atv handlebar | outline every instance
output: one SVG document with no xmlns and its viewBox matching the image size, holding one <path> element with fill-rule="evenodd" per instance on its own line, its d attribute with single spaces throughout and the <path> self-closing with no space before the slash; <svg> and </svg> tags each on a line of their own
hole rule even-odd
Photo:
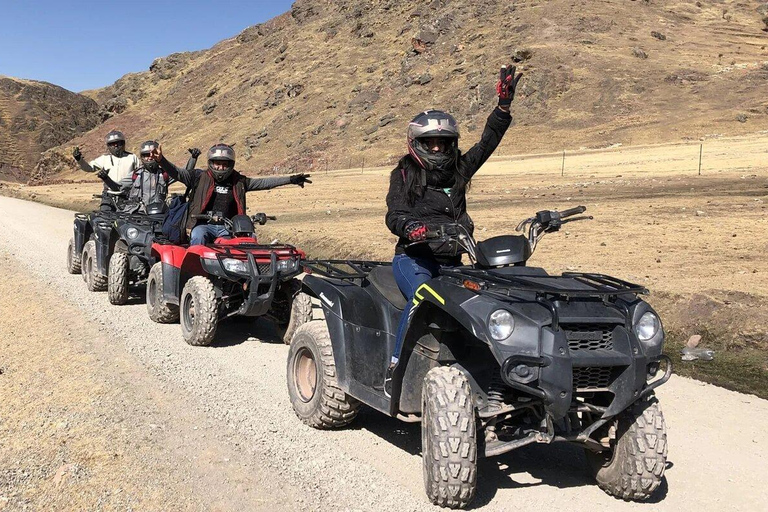
<svg viewBox="0 0 768 512">
<path fill-rule="evenodd" d="M 582 213 L 587 210 L 585 206 L 580 206 L 562 211 L 558 213 L 560 213 L 560 217 L 563 218 L 569 217 L 578 214 Z"/>
</svg>

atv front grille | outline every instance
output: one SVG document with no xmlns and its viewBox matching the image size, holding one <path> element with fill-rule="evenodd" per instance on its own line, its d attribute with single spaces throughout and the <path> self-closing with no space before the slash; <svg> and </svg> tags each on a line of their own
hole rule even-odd
<svg viewBox="0 0 768 512">
<path fill-rule="evenodd" d="M 613 349 L 613 331 L 616 325 L 608 324 L 568 324 L 562 326 L 568 341 L 569 349 L 572 351 L 584 350 Z"/>
<path fill-rule="evenodd" d="M 258 271 L 260 275 L 267 275 L 271 273 L 271 263 L 257 263 L 257 265 Z"/>
<path fill-rule="evenodd" d="M 612 367 L 573 367 L 573 389 L 576 391 L 582 391 L 604 389 L 608 387 L 611 383 L 612 377 Z"/>
</svg>

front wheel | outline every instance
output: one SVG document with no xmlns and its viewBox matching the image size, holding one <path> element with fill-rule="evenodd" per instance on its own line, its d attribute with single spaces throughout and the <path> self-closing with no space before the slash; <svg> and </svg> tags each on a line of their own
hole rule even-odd
<svg viewBox="0 0 768 512">
<path fill-rule="evenodd" d="M 470 384 L 465 374 L 455 367 L 437 367 L 430 370 L 424 378 L 422 393 L 422 420 L 421 425 L 422 441 L 423 474 L 426 493 L 433 504 L 444 507 L 455 508 L 464 508 L 469 504 L 475 495 L 477 483 L 477 438 L 475 413 Z"/>
<path fill-rule="evenodd" d="M 81 254 L 77 252 L 74 238 L 70 238 L 67 251 L 67 270 L 69 274 L 81 274 Z"/>
<path fill-rule="evenodd" d="M 127 303 L 129 295 L 129 258 L 128 254 L 120 252 L 115 252 L 110 259 L 108 274 L 108 297 L 111 304 L 116 305 L 123 305 Z"/>
<path fill-rule="evenodd" d="M 151 320 L 157 323 L 173 323 L 179 320 L 179 308 L 177 305 L 164 302 L 163 297 L 163 279 L 162 262 L 157 262 L 152 267 L 147 278 L 146 295 L 146 302 L 149 316 Z"/>
<path fill-rule="evenodd" d="M 339 389 L 336 377 L 336 368 L 330 336 L 325 320 L 315 320 L 300 326 L 296 331 L 290 347 L 287 366 L 287 381 L 289 396 L 295 413 L 305 424 L 318 429 L 328 429 L 346 426 L 353 421 L 359 410 L 359 401 Z"/>
<path fill-rule="evenodd" d="M 616 434 L 610 451 L 596 453 L 586 450 L 586 456 L 599 487 L 608 494 L 621 499 L 639 501 L 648 499 L 660 485 L 667 464 L 667 438 L 665 422 L 657 399 L 652 394 L 649 398 L 638 401 L 620 415 L 614 425 Z"/>
<path fill-rule="evenodd" d="M 203 276 L 194 276 L 185 284 L 180 301 L 180 310 L 182 334 L 187 343 L 194 346 L 208 346 L 212 342 L 217 328 L 219 303 L 213 283 L 207 278 Z"/>
</svg>

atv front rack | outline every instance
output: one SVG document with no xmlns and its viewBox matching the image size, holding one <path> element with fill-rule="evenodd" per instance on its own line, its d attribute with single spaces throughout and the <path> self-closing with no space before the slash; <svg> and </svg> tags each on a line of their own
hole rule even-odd
<svg viewBox="0 0 768 512">
<path fill-rule="evenodd" d="M 516 291 L 533 292 L 540 296 L 559 297 L 567 298 L 572 297 L 597 297 L 608 299 L 621 294 L 647 294 L 648 290 L 643 286 L 602 274 L 566 272 L 561 275 L 514 276 L 502 275 L 492 271 L 462 267 L 441 269 L 441 274 L 458 278 L 466 278 L 483 283 L 494 285 L 494 292 Z M 564 278 L 569 278 L 588 288 L 569 288 L 561 286 L 554 286 L 547 283 Z"/>
<path fill-rule="evenodd" d="M 302 263 L 305 271 L 309 274 L 315 274 L 324 277 L 346 280 L 365 279 L 373 269 L 380 266 L 391 266 L 391 262 L 383 262 L 356 260 L 307 260 Z"/>
</svg>

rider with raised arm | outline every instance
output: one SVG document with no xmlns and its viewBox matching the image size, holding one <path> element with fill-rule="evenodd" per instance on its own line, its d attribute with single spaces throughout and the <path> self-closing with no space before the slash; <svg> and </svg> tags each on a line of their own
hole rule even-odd
<svg viewBox="0 0 768 512">
<path fill-rule="evenodd" d="M 402 157 L 390 177 L 390 187 L 386 199 L 388 209 L 385 221 L 391 232 L 399 237 L 392 266 L 395 279 L 407 302 L 398 328 L 396 345 L 385 381 L 385 388 L 399 357 L 415 293 L 422 284 L 437 276 L 441 266 L 457 266 L 461 264 L 461 251 L 452 244 L 413 243 L 425 240 L 428 231 L 446 223 L 458 223 L 472 235 L 474 226 L 466 210 L 466 194 L 472 177 L 496 149 L 512 120 L 509 109 L 522 73 L 516 74 L 515 66 L 503 66 L 497 83 L 498 105 L 489 116 L 480 141 L 464 154 L 458 149 L 459 129 L 456 121 L 450 114 L 437 110 L 428 110 L 419 114 L 409 123 L 407 131 L 408 154 Z"/>
<path fill-rule="evenodd" d="M 130 176 L 142 165 L 136 155 L 125 151 L 125 138 L 122 132 L 113 129 L 106 135 L 105 142 L 109 152 L 89 162 L 85 161 L 79 147 L 73 149 L 73 156 L 81 169 L 86 172 L 97 172 L 97 176 L 105 182 L 102 195 L 100 210 L 105 211 L 114 211 L 115 208 L 107 192 L 109 186 L 107 179 L 114 184 L 119 183 L 125 178 Z"/>
<path fill-rule="evenodd" d="M 157 147 L 153 154 L 160 163 L 160 168 L 172 177 L 183 183 L 192 190 L 185 223 L 185 231 L 189 237 L 191 245 L 200 245 L 212 242 L 218 237 L 228 235 L 227 231 L 223 224 L 223 219 L 246 214 L 246 191 L 265 190 L 291 184 L 298 185 L 303 188 L 305 183 L 313 183 L 308 179 L 311 175 L 305 174 L 260 178 L 248 178 L 234 169 L 235 161 L 235 152 L 231 146 L 224 144 L 216 144 L 210 148 L 207 154 L 208 168 L 204 170 L 198 169 L 188 170 L 178 168 L 163 157 L 161 146 Z M 215 219 L 208 221 L 195 218 L 201 214 L 209 214 Z"/>
<path fill-rule="evenodd" d="M 128 203 L 140 205 L 140 212 L 148 213 L 148 208 L 151 204 L 155 210 L 160 207 L 163 212 L 169 186 L 176 181 L 167 172 L 160 170 L 160 165 L 152 152 L 160 146 L 157 141 L 150 140 L 142 143 L 140 150 L 141 166 L 131 175 L 123 179 L 120 183 L 116 183 L 107 176 L 102 179 L 111 190 L 122 190 L 126 192 Z M 193 148 L 188 150 L 191 155 L 186 165 L 187 170 L 193 170 L 201 150 Z"/>
</svg>

